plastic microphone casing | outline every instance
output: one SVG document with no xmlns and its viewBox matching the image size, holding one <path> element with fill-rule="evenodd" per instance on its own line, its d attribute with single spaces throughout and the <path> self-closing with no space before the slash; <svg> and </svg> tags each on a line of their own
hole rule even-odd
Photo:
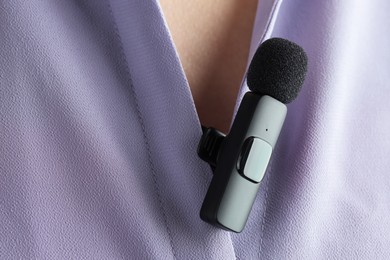
<svg viewBox="0 0 390 260">
<path fill-rule="evenodd" d="M 200 215 L 203 220 L 224 229 L 236 232 L 241 232 L 246 224 L 249 215 L 262 179 L 265 173 L 274 148 L 283 125 L 287 112 L 287 108 L 285 104 L 269 96 L 257 94 L 253 92 L 247 92 L 242 101 L 230 131 L 223 142 L 218 159 L 213 177 L 207 193 L 202 205 Z"/>
</svg>

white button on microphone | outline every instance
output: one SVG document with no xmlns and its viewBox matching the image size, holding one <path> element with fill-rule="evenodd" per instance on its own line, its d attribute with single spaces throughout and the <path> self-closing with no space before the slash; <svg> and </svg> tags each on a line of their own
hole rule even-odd
<svg viewBox="0 0 390 260">
<path fill-rule="evenodd" d="M 237 164 L 237 168 L 240 174 L 251 181 L 258 183 L 262 180 L 272 153 L 272 146 L 260 138 L 250 137 L 247 138 L 242 146 L 240 155 Z"/>
</svg>

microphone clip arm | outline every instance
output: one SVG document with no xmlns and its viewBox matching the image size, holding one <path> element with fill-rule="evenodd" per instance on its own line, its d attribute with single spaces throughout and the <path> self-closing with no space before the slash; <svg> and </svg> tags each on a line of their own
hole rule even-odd
<svg viewBox="0 0 390 260">
<path fill-rule="evenodd" d="M 198 145 L 197 152 L 199 157 L 203 160 L 210 164 L 214 174 L 214 171 L 216 167 L 220 152 L 224 142 L 225 136 L 226 135 L 212 127 L 206 127 L 202 126 L 203 135 L 202 136 Z"/>
</svg>

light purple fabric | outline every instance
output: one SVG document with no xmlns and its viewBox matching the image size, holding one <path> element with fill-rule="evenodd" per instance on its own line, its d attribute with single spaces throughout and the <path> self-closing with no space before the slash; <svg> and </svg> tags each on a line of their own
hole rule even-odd
<svg viewBox="0 0 390 260">
<path fill-rule="evenodd" d="M 260 193 L 244 234 L 233 236 L 237 241 L 235 249 L 240 258 L 287 259 L 390 259 L 390 90 L 390 48 L 390 17 L 388 13 L 390 2 L 384 1 L 367 2 L 361 1 L 299 1 L 283 1 L 272 35 L 274 37 L 282 37 L 295 41 L 306 50 L 309 58 L 308 75 L 299 98 L 288 106 L 288 115 L 264 185 L 264 189 Z M 256 258 L 256 247 L 261 249 Z M 259 221 L 262 225 L 259 233 Z"/>
<path fill-rule="evenodd" d="M 309 73 L 300 97 L 290 105 L 287 120 L 246 228 L 240 235 L 219 230 L 201 221 L 199 217 L 199 210 L 211 177 L 210 168 L 196 156 L 196 146 L 201 134 L 200 126 L 189 88 L 158 4 L 154 1 L 139 0 L 83 1 L 18 1 L 0 2 L 0 259 L 330 259 L 390 259 L 390 243 L 390 102 L 389 81 L 390 49 L 388 1 L 363 2 L 351 1 L 260 1 L 258 14 L 269 13 L 267 19 L 258 16 L 252 43 L 251 54 L 259 42 L 271 35 L 290 39 L 302 45 L 309 55 Z M 241 93 L 247 89 L 244 82 Z"/>
</svg>

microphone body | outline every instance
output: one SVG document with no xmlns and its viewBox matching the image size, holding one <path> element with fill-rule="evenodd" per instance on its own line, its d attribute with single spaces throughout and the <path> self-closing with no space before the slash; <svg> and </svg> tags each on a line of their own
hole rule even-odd
<svg viewBox="0 0 390 260">
<path fill-rule="evenodd" d="M 248 87 L 253 92 L 247 92 L 242 101 L 229 133 L 222 142 L 223 137 L 217 135 L 210 138 L 205 137 L 198 149 L 215 167 L 214 175 L 203 203 L 200 214 L 204 221 L 230 231 L 241 232 L 244 228 L 256 196 L 261 181 L 264 175 L 284 122 L 287 112 L 286 104 L 290 102 L 296 98 L 303 84 L 307 70 L 307 57 L 303 49 L 298 45 L 285 39 L 273 38 L 262 43 L 255 54 L 248 69 L 247 78 Z"/>
<path fill-rule="evenodd" d="M 214 175 L 203 203 L 200 214 L 201 218 L 205 221 L 230 231 L 241 232 L 243 229 L 247 220 L 256 196 L 261 181 L 265 173 L 267 166 L 281 130 L 287 113 L 287 106 L 271 96 L 258 94 L 253 92 L 247 92 L 242 101 L 230 131 L 223 142 L 221 150 L 217 160 L 224 163 L 217 163 Z"/>
</svg>

